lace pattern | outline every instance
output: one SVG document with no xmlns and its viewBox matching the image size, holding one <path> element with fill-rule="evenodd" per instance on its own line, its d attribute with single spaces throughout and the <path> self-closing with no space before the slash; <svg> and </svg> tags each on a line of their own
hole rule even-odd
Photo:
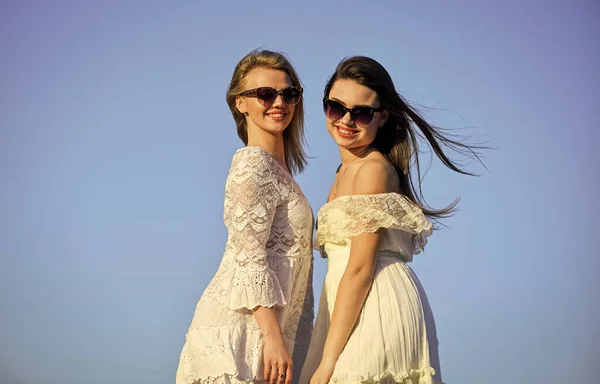
<svg viewBox="0 0 600 384">
<path fill-rule="evenodd" d="M 260 147 L 247 147 L 235 152 L 225 190 L 224 221 L 228 231 L 228 238 L 222 261 L 217 272 L 200 298 L 182 351 L 176 379 L 177 384 L 209 383 L 214 384 L 262 382 L 262 334 L 251 310 L 258 306 L 275 307 L 284 338 L 296 366 L 302 366 L 307 348 L 302 341 L 310 339 L 313 320 L 312 262 L 311 239 L 313 227 L 313 215 L 307 201 L 289 174 L 267 153 Z"/>
<path fill-rule="evenodd" d="M 403 195 L 396 193 L 385 193 L 381 194 L 357 195 L 342 196 L 324 205 L 319 212 L 316 239 L 317 243 L 321 246 L 328 243 L 344 246 L 350 244 L 350 238 L 365 233 L 373 233 L 382 228 L 395 229 L 404 231 L 413 234 L 412 240 L 415 254 L 422 251 L 427 241 L 427 237 L 431 235 L 433 227 L 420 209 Z"/>
<path fill-rule="evenodd" d="M 234 271 L 227 285 L 229 288 L 224 296 L 224 303 L 231 309 L 253 309 L 260 305 L 268 307 L 283 306 L 287 303 L 280 282 L 267 261 L 267 249 L 274 247 L 273 241 L 269 242 L 277 206 L 282 199 L 280 181 L 275 173 L 277 169 L 270 164 L 270 158 L 249 153 L 247 155 L 234 157 L 226 188 L 224 218 L 229 234 L 228 244 L 234 263 Z"/>
<path fill-rule="evenodd" d="M 234 157 L 226 188 L 225 199 L 224 220 L 229 232 L 229 240 L 227 244 L 231 245 L 237 267 L 257 271 L 264 271 L 267 267 L 266 258 L 267 254 L 266 247 L 277 206 L 281 200 L 279 182 L 266 158 L 248 155 Z"/>
</svg>

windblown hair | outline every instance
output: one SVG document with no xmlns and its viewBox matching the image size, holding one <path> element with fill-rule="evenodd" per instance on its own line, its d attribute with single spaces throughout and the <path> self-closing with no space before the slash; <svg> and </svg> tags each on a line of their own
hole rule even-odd
<svg viewBox="0 0 600 384">
<path fill-rule="evenodd" d="M 422 209 L 425 215 L 435 220 L 450 216 L 455 210 L 458 198 L 445 208 L 435 209 L 426 204 L 421 188 L 422 180 L 419 153 L 418 137 L 424 138 L 432 150 L 445 166 L 456 172 L 467 175 L 473 175 L 447 156 L 444 147 L 481 162 L 476 151 L 484 147 L 466 145 L 443 134 L 440 129 L 432 126 L 397 92 L 392 79 L 384 67 L 372 58 L 361 56 L 353 56 L 345 59 L 339 63 L 334 73 L 327 82 L 323 95 L 328 98 L 333 85 L 337 80 L 344 79 L 351 80 L 376 92 L 381 107 L 389 112 L 388 121 L 379 129 L 375 138 L 371 145 L 385 156 L 394 167 L 398 175 L 401 192 Z M 414 162 L 416 173 L 416 186 L 413 180 L 411 166 Z"/>
</svg>

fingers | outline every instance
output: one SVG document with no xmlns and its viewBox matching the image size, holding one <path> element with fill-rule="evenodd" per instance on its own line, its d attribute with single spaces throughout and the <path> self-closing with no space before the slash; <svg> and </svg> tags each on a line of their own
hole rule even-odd
<svg viewBox="0 0 600 384">
<path fill-rule="evenodd" d="M 290 360 L 287 365 L 285 381 L 285 384 L 291 384 L 292 380 L 293 372 L 293 364 Z"/>
<path fill-rule="evenodd" d="M 287 362 L 283 360 L 273 363 L 272 363 L 268 372 L 269 373 L 265 373 L 265 380 L 270 384 L 291 384 L 293 373 L 293 367 L 291 361 Z"/>
<path fill-rule="evenodd" d="M 277 384 L 278 374 L 278 365 L 277 363 L 273 363 L 271 366 L 269 379 L 269 384 Z"/>
<path fill-rule="evenodd" d="M 291 358 L 288 353 L 281 353 L 278 357 L 276 353 L 274 357 L 270 353 L 265 356 L 264 365 L 264 379 L 267 384 L 291 384 L 293 376 L 293 363 Z"/>
</svg>

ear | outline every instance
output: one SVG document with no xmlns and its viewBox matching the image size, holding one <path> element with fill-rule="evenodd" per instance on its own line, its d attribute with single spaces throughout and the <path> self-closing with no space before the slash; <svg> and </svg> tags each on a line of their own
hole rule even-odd
<svg viewBox="0 0 600 384">
<path fill-rule="evenodd" d="M 247 111 L 247 101 L 245 97 L 241 97 L 240 96 L 236 97 L 236 107 L 239 112 L 243 114 L 245 114 Z"/>
<path fill-rule="evenodd" d="M 381 114 L 380 121 L 380 127 L 382 127 L 387 121 L 389 116 L 389 112 L 386 110 L 382 110 L 380 116 Z"/>
</svg>

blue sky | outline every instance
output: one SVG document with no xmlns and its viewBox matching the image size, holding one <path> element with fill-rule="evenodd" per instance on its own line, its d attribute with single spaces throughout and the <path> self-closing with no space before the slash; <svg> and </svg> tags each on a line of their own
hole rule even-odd
<svg viewBox="0 0 600 384">
<path fill-rule="evenodd" d="M 226 237 L 222 214 L 224 184 L 232 154 L 242 145 L 223 97 L 236 62 L 250 50 L 259 46 L 288 53 L 304 84 L 309 166 L 297 179 L 315 211 L 323 204 L 339 160 L 337 149 L 327 133 L 320 104 L 326 80 L 342 57 L 357 54 L 372 56 L 388 69 L 401 93 L 416 104 L 429 107 L 422 111 L 435 123 L 497 147 L 484 155 L 489 173 L 475 163 L 471 169 L 484 175 L 475 179 L 452 174 L 435 161 L 423 184 L 426 199 L 437 207 L 461 196 L 460 211 L 435 235 L 413 265 L 428 294 L 438 326 L 443 374 L 448 384 L 591 382 L 599 376 L 598 357 L 600 302 L 592 292 L 598 292 L 599 255 L 593 238 L 598 235 L 598 159 L 594 146 L 599 139 L 599 5 L 592 1 L 506 1 L 494 4 L 472 1 L 285 2 L 115 1 L 38 1 L 3 1 L 0 5 L 0 354 L 0 382 L 19 384 L 160 384 L 173 382 L 181 348 L 197 300 L 220 262 Z M 315 296 L 319 295 L 327 263 L 315 254 Z"/>
</svg>

